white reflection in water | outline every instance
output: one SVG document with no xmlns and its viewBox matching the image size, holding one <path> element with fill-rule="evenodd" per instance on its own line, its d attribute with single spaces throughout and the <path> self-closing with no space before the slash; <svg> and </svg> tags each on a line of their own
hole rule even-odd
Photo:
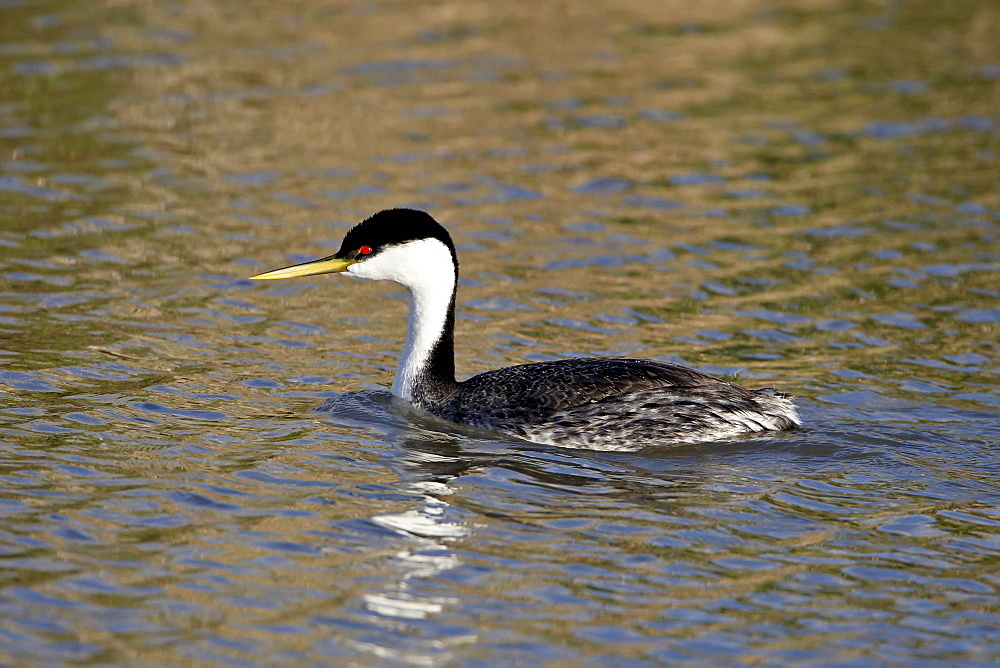
<svg viewBox="0 0 1000 668">
<path fill-rule="evenodd" d="M 470 526 L 450 518 L 448 512 L 450 505 L 439 497 L 453 494 L 452 490 L 444 483 L 436 481 L 417 481 L 401 487 L 421 494 L 421 506 L 407 511 L 373 516 L 371 522 L 396 533 L 403 538 L 416 542 L 416 546 L 398 551 L 393 556 L 400 573 L 399 579 L 381 591 L 364 594 L 362 598 L 366 609 L 380 616 L 402 621 L 422 620 L 442 612 L 448 606 L 456 606 L 461 602 L 457 597 L 421 595 L 413 592 L 410 582 L 430 578 L 461 565 L 461 560 L 447 547 L 452 541 L 469 536 Z M 424 652 L 414 648 L 399 649 L 367 643 L 358 644 L 359 649 L 365 649 L 381 659 L 415 665 L 437 665 L 452 658 L 447 649 L 452 646 L 475 642 L 478 636 L 470 634 L 430 640 L 423 644 Z M 427 453 L 411 453 L 420 459 L 450 459 Z"/>
<path fill-rule="evenodd" d="M 462 562 L 449 546 L 454 540 L 469 537 L 472 525 L 457 519 L 458 514 L 445 499 L 454 493 L 447 483 L 455 477 L 446 472 L 451 468 L 465 469 L 465 464 L 452 457 L 420 449 L 421 435 L 406 427 L 397 430 L 400 418 L 393 409 L 399 407 L 384 393 L 362 393 L 344 394 L 325 408 L 341 408 L 338 417 L 347 417 L 343 409 L 349 407 L 373 417 L 372 412 L 380 413 L 378 421 L 389 426 L 388 441 L 400 444 L 404 453 L 391 463 L 405 482 L 399 485 L 400 491 L 416 492 L 420 497 L 419 506 L 400 512 L 374 515 L 369 519 L 372 523 L 397 534 L 408 545 L 393 555 L 395 568 L 400 572 L 398 578 L 375 591 L 364 594 L 362 599 L 366 609 L 380 616 L 400 620 L 422 620 L 460 602 L 457 598 L 446 596 L 428 596 L 414 592 L 411 583 L 430 578 L 459 567 Z M 432 654 L 382 647 L 366 647 L 380 658 L 399 660 L 422 665 L 442 660 L 441 650 L 447 646 L 473 641 L 475 637 L 458 636 L 432 642 Z"/>
</svg>

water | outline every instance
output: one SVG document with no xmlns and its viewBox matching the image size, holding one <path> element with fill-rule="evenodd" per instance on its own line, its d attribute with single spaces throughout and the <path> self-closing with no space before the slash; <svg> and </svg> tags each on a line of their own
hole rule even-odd
<svg viewBox="0 0 1000 668">
<path fill-rule="evenodd" d="M 999 658 L 1000 443 L 1000 204 L 997 162 L 1000 97 L 999 9 L 992 2 L 842 5 L 603 3 L 576 5 L 355 3 L 165 4 L 36 2 L 0 3 L 0 578 L 0 661 L 14 665 L 81 663 L 371 665 L 770 663 L 993 665 Z M 452 230 L 462 262 L 456 365 L 466 375 L 508 364 L 591 354 L 630 354 L 669 360 L 797 395 L 804 429 L 745 441 L 612 453 L 569 450 L 491 438 L 414 414 L 386 393 L 404 335 L 405 299 L 399 288 L 319 277 L 264 285 L 245 279 L 259 271 L 331 253 L 348 226 L 382 207 L 424 206 Z"/>
</svg>

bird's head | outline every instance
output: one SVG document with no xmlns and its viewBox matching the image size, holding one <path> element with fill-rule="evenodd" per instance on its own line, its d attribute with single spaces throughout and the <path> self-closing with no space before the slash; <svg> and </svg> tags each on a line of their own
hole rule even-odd
<svg viewBox="0 0 1000 668">
<path fill-rule="evenodd" d="M 421 285 L 448 282 L 453 288 L 457 275 L 457 260 L 454 245 L 447 231 L 428 214 L 422 211 L 401 208 L 384 210 L 366 219 L 348 231 L 338 252 L 331 256 L 255 275 L 253 280 L 270 280 L 300 277 L 331 273 L 340 273 L 365 279 L 394 281 L 412 289 Z"/>
</svg>

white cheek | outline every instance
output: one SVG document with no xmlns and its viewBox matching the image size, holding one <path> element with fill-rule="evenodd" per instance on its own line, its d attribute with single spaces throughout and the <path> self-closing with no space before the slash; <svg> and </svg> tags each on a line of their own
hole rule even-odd
<svg viewBox="0 0 1000 668">
<path fill-rule="evenodd" d="M 342 276 L 346 278 L 356 279 L 363 280 L 371 280 L 357 273 L 355 269 L 358 265 L 351 265 L 343 272 L 336 274 L 338 276 Z"/>
<path fill-rule="evenodd" d="M 450 296 L 455 281 L 455 269 L 450 252 L 444 244 L 435 239 L 422 239 L 387 248 L 371 257 L 349 266 L 346 273 L 361 278 L 372 280 L 387 280 L 397 282 L 413 290 L 441 290 Z"/>
<path fill-rule="evenodd" d="M 393 280 L 392 272 L 381 266 L 380 257 L 375 257 L 355 264 L 348 267 L 346 273 L 353 277 L 365 280 Z"/>
</svg>

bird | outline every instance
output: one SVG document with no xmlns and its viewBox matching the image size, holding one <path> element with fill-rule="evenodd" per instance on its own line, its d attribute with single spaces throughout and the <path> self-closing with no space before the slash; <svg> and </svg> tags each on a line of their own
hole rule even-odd
<svg viewBox="0 0 1000 668">
<path fill-rule="evenodd" d="M 622 357 L 582 357 L 529 363 L 487 371 L 463 380 L 456 380 L 454 353 L 454 326 L 459 263 L 454 243 L 446 229 L 426 212 L 407 208 L 383 209 L 349 229 L 334 255 L 251 276 L 252 280 L 274 280 L 333 273 L 364 279 L 394 281 L 409 290 L 409 314 L 406 340 L 391 387 L 392 394 L 443 420 L 539 444 L 597 450 L 633 450 L 656 445 L 675 445 L 712 441 L 795 428 L 802 423 L 790 396 L 770 388 L 754 390 L 670 362 Z"/>
</svg>

